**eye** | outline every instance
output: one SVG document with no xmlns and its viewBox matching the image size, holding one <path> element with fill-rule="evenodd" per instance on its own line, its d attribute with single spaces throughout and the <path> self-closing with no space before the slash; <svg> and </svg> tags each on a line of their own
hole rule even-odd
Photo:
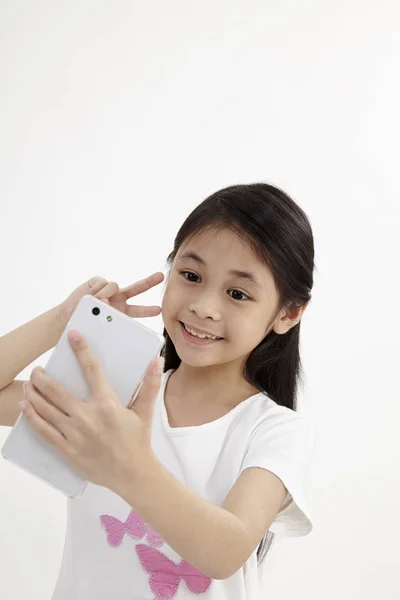
<svg viewBox="0 0 400 600">
<path fill-rule="evenodd" d="M 188 279 L 185 277 L 185 274 L 194 275 L 195 277 L 199 277 L 194 273 L 189 271 L 181 271 L 180 274 L 183 275 L 186 280 L 190 282 L 195 282 L 195 281 Z"/>
<path fill-rule="evenodd" d="M 245 299 L 249 299 L 249 295 L 248 297 L 247 294 L 244 293 L 239 290 L 233 289 L 234 290 L 230 290 L 228 291 L 236 292 L 247 298 Z M 243 298 L 232 298 L 235 300 L 243 300 Z"/>
<path fill-rule="evenodd" d="M 200 277 L 194 273 L 190 271 L 181 271 L 180 273 L 184 278 L 187 282 L 197 283 L 196 281 L 187 278 L 186 275 L 192 275 L 196 278 Z M 250 299 L 248 295 L 241 291 L 236 289 L 231 289 L 233 290 L 229 290 L 229 292 L 235 292 L 239 294 L 241 294 L 242 298 L 234 298 L 232 295 L 231 298 L 237 301 L 241 301 L 244 299 L 243 296 L 248 300 Z"/>
</svg>

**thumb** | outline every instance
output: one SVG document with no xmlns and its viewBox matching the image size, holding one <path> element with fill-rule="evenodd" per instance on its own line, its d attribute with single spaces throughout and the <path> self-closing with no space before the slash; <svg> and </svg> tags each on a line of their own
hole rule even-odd
<svg viewBox="0 0 400 600">
<path fill-rule="evenodd" d="M 151 423 L 153 416 L 155 403 L 161 386 L 162 376 L 165 360 L 162 356 L 152 360 L 148 368 L 137 396 L 129 409 L 135 411 L 139 418 L 148 423 Z"/>
</svg>

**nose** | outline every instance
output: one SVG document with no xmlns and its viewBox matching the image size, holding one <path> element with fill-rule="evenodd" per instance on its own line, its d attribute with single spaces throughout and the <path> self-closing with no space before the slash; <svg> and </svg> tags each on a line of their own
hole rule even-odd
<svg viewBox="0 0 400 600">
<path fill-rule="evenodd" d="M 221 320 L 221 310 L 216 300 L 213 300 L 210 295 L 199 295 L 196 299 L 191 302 L 190 303 L 188 308 L 191 313 L 195 313 L 198 318 L 203 320 L 209 318 L 215 321 Z"/>
</svg>

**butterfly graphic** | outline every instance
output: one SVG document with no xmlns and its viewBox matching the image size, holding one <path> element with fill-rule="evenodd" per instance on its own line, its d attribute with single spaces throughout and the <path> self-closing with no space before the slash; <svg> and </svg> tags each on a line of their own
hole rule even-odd
<svg viewBox="0 0 400 600">
<path fill-rule="evenodd" d="M 179 564 L 175 563 L 159 551 L 144 544 L 136 544 L 136 551 L 143 566 L 150 575 L 150 588 L 156 595 L 154 600 L 170 600 L 174 598 L 179 586 L 180 581 L 184 580 L 189 590 L 194 593 L 199 594 L 206 592 L 211 585 L 212 579 L 202 573 L 190 564 L 182 559 Z"/>
<path fill-rule="evenodd" d="M 145 536 L 148 542 L 151 546 L 160 547 L 165 541 L 132 509 L 126 521 L 122 522 L 118 519 L 112 516 L 104 514 L 100 516 L 100 520 L 107 533 L 107 540 L 109 545 L 115 547 L 120 545 L 126 532 L 133 537 L 141 539 Z"/>
</svg>

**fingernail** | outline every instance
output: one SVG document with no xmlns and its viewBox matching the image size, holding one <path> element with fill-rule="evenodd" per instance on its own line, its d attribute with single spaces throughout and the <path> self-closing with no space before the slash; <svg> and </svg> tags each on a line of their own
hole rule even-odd
<svg viewBox="0 0 400 600">
<path fill-rule="evenodd" d="M 159 357 L 161 358 L 158 358 L 153 367 L 152 372 L 157 375 L 161 374 L 163 371 L 165 360 L 163 357 Z"/>
</svg>

